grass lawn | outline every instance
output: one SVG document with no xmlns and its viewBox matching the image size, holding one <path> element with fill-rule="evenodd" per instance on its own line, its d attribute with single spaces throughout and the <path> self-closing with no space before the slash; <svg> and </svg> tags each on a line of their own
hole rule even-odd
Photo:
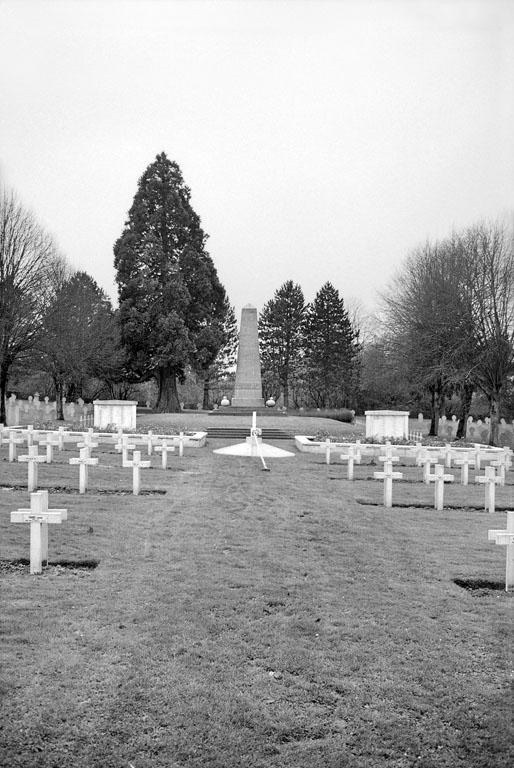
<svg viewBox="0 0 514 768">
<path fill-rule="evenodd" d="M 370 479 L 376 466 L 355 466 L 355 482 L 347 482 L 342 464 L 325 465 L 323 456 L 298 453 L 293 459 L 268 459 L 271 472 L 262 472 L 259 460 L 214 455 L 211 450 L 228 443 L 210 439 L 204 449 L 186 449 L 183 459 L 170 455 L 168 471 L 159 470 L 160 456 L 152 457 L 152 469 L 142 470 L 142 489 L 167 493 L 131 496 L 131 469 L 120 469 L 120 456 L 102 447 L 99 466 L 90 468 L 90 492 L 78 496 L 78 469 L 66 463 L 77 451 L 56 454 L 56 464 L 39 466 L 40 487 L 50 489 L 50 507 L 68 507 L 68 522 L 49 528 L 49 561 L 74 561 L 78 566 L 51 565 L 37 578 L 12 561 L 28 557 L 28 525 L 9 523 L 9 511 L 27 506 L 27 466 L 7 463 L 7 446 L 0 449 L 1 730 L 0 765 L 44 768 L 237 768 L 366 768 L 370 766 L 440 768 L 510 768 L 514 762 L 512 676 L 513 595 L 496 588 L 465 590 L 453 582 L 455 578 L 502 583 L 506 550 L 487 541 L 487 529 L 505 527 L 505 512 L 483 512 L 484 487 L 445 487 L 445 497 L 452 509 L 433 511 L 433 489 L 419 483 L 421 469 L 403 465 L 404 481 L 394 483 L 393 500 L 405 506 L 387 510 L 380 505 L 383 484 Z M 511 470 L 506 487 L 496 489 L 499 506 L 514 506 L 514 474 Z M 81 561 L 99 561 L 95 569 L 79 568 Z M 293 451 L 293 441 L 278 441 L 276 445 Z"/>
</svg>

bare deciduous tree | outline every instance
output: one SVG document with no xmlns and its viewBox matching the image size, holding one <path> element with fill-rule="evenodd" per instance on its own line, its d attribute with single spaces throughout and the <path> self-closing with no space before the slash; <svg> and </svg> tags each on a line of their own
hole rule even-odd
<svg viewBox="0 0 514 768">
<path fill-rule="evenodd" d="M 5 397 L 9 372 L 13 363 L 28 353 L 33 347 L 41 326 L 41 320 L 45 299 L 45 287 L 47 280 L 47 268 L 55 253 L 55 248 L 51 237 L 45 233 L 34 217 L 18 200 L 13 192 L 2 190 L 0 194 L 0 422 L 5 423 Z"/>
</svg>

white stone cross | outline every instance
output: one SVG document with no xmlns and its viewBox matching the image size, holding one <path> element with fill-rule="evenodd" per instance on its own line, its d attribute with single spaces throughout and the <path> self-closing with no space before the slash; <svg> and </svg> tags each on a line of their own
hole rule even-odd
<svg viewBox="0 0 514 768">
<path fill-rule="evenodd" d="M 153 455 L 152 454 L 153 445 L 157 438 L 153 434 L 152 430 L 149 430 L 147 435 L 143 436 L 139 442 L 147 445 L 147 451 L 149 456 Z"/>
<path fill-rule="evenodd" d="M 426 450 L 419 454 L 416 459 L 417 466 L 423 466 L 423 482 L 428 485 L 430 482 L 429 478 L 431 470 L 432 464 L 436 464 L 436 459 L 431 457 L 431 454 Z"/>
<path fill-rule="evenodd" d="M 439 511 L 443 510 L 444 492 L 444 485 L 445 481 L 452 482 L 454 479 L 454 475 L 450 474 L 444 474 L 444 465 L 437 464 L 434 468 L 434 474 L 429 474 L 428 477 L 429 481 L 434 481 L 435 485 L 435 495 L 434 508 Z"/>
<path fill-rule="evenodd" d="M 180 432 L 178 437 L 173 438 L 175 443 L 178 439 L 179 450 L 179 454 L 178 452 L 179 457 L 183 457 L 184 444 L 187 439 L 183 432 Z M 258 430 L 254 425 L 256 422 L 256 414 L 254 411 L 253 416 L 253 420 L 251 434 L 257 434 Z"/>
<path fill-rule="evenodd" d="M 138 495 L 140 491 L 140 469 L 150 467 L 151 461 L 141 461 L 141 455 L 140 451 L 134 451 L 132 461 L 125 460 L 123 464 L 124 467 L 133 467 L 133 495 Z"/>
<path fill-rule="evenodd" d="M 46 463 L 52 463 L 53 459 L 53 448 L 59 446 L 60 444 L 59 436 L 53 432 L 48 432 L 44 437 L 39 440 L 39 445 L 46 448 Z"/>
<path fill-rule="evenodd" d="M 28 425 L 24 431 L 23 429 L 23 433 L 26 437 L 27 447 L 33 446 L 34 441 L 37 437 L 38 433 L 34 429 L 33 425 Z"/>
<path fill-rule="evenodd" d="M 461 484 L 467 487 L 469 476 L 469 466 L 475 467 L 475 456 L 469 452 L 464 453 L 462 458 L 458 459 L 455 459 L 455 464 L 461 467 Z"/>
<path fill-rule="evenodd" d="M 449 444 L 445 444 L 444 448 L 442 448 L 440 452 L 440 456 L 444 459 L 444 464 L 446 468 L 451 468 L 452 464 L 453 452 L 453 447 Z"/>
<path fill-rule="evenodd" d="M 390 461 L 391 462 L 399 462 L 399 456 L 393 456 L 393 449 L 390 441 L 386 441 L 385 446 L 385 456 L 379 456 L 379 461 L 384 462 Z"/>
<path fill-rule="evenodd" d="M 495 510 L 495 486 L 501 483 L 501 478 L 496 476 L 496 469 L 492 466 L 487 466 L 484 470 L 486 475 L 475 477 L 475 482 L 478 483 L 485 484 L 485 510 L 492 514 Z"/>
<path fill-rule="evenodd" d="M 354 463 L 360 463 L 360 452 L 358 453 L 355 445 L 349 445 L 346 453 L 340 454 L 340 459 L 347 462 L 347 480 L 353 480 L 354 474 Z"/>
<path fill-rule="evenodd" d="M 69 458 L 69 465 L 79 465 L 79 493 L 82 494 L 86 493 L 88 482 L 88 467 L 94 465 L 98 465 L 98 458 L 91 458 L 89 448 L 85 447 L 85 448 L 80 449 L 80 457 Z"/>
<path fill-rule="evenodd" d="M 16 430 L 10 430 L 8 439 L 9 443 L 9 462 L 15 462 L 17 459 L 17 445 L 21 445 L 24 444 L 24 438 L 22 434 Z"/>
<path fill-rule="evenodd" d="M 128 442 L 130 436 L 126 434 L 120 434 L 118 442 L 115 446 L 115 451 L 121 452 L 122 458 L 122 466 L 126 466 L 125 465 L 128 459 L 128 450 L 135 450 L 135 445 Z"/>
<path fill-rule="evenodd" d="M 500 485 L 503 486 L 505 485 L 506 473 L 508 457 L 506 453 L 504 452 L 498 454 L 496 459 L 495 459 L 490 462 L 490 466 L 498 468 L 498 476 L 500 480 Z"/>
<path fill-rule="evenodd" d="M 67 509 L 48 509 L 48 491 L 44 490 L 30 493 L 30 509 L 21 509 L 11 512 L 10 523 L 30 523 L 30 574 L 38 574 L 42 572 L 42 563 L 48 561 L 48 524 L 58 524 L 67 519 Z"/>
<path fill-rule="evenodd" d="M 330 465 L 331 451 L 331 442 L 329 437 L 327 437 L 325 441 L 325 460 L 327 465 Z"/>
<path fill-rule="evenodd" d="M 393 472 L 393 459 L 384 459 L 384 470 L 382 471 L 374 472 L 374 479 L 384 479 L 384 507 L 392 507 L 392 487 L 393 479 L 401 479 L 404 475 L 400 472 Z"/>
<path fill-rule="evenodd" d="M 505 530 L 498 530 L 490 529 L 488 532 L 488 540 L 493 541 L 498 545 L 506 546 L 506 570 L 505 591 L 514 590 L 514 511 L 507 511 L 507 524 Z"/>
<path fill-rule="evenodd" d="M 77 448 L 82 449 L 88 449 L 88 455 L 90 456 L 93 449 L 98 447 L 98 442 L 94 442 L 95 439 L 98 438 L 98 434 L 95 434 L 92 429 L 89 429 L 87 433 L 84 434 L 84 439 L 80 442 L 77 443 Z"/>
<path fill-rule="evenodd" d="M 167 456 L 168 452 L 174 452 L 175 448 L 172 446 L 168 446 L 167 441 L 162 441 L 161 445 L 155 447 L 155 451 L 161 453 L 162 463 L 162 469 L 167 469 Z"/>
<path fill-rule="evenodd" d="M 38 476 L 37 466 L 40 463 L 46 462 L 46 457 L 38 454 L 38 445 L 31 445 L 28 449 L 28 455 L 18 456 L 18 462 L 28 463 L 28 489 L 29 493 L 37 490 Z"/>
</svg>

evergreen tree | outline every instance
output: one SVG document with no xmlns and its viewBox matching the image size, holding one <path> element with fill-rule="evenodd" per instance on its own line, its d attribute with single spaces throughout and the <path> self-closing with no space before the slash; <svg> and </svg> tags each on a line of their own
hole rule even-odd
<svg viewBox="0 0 514 768">
<path fill-rule="evenodd" d="M 284 407 L 289 407 L 289 389 L 291 380 L 301 359 L 303 342 L 303 325 L 305 317 L 305 303 L 302 288 L 289 279 L 275 293 L 274 297 L 265 305 L 259 319 L 259 335 L 263 384 L 266 396 L 273 395 L 277 398 L 283 392 Z"/>
<path fill-rule="evenodd" d="M 305 325 L 305 371 L 307 386 L 312 400 L 317 407 L 349 407 L 357 386 L 359 345 L 358 340 L 358 330 L 353 328 L 342 298 L 330 282 L 326 282 L 317 293 L 313 303 L 307 309 Z"/>
<path fill-rule="evenodd" d="M 122 342 L 127 352 L 128 364 L 137 378 L 143 381 L 155 377 L 158 384 L 157 411 L 180 411 L 176 378 L 183 382 L 186 365 L 200 366 L 215 355 L 213 350 L 220 339 L 215 329 L 224 291 L 217 277 L 215 267 L 204 247 L 206 236 L 200 225 L 200 219 L 190 204 L 190 191 L 184 182 L 179 166 L 162 152 L 142 175 L 124 230 L 114 247 L 120 307 L 120 318 Z"/>
</svg>

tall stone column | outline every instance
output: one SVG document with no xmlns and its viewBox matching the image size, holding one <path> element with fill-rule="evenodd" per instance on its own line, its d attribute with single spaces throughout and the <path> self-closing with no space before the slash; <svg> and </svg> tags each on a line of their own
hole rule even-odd
<svg viewBox="0 0 514 768">
<path fill-rule="evenodd" d="M 265 405 L 262 395 L 262 390 L 258 331 L 257 312 L 256 308 L 249 304 L 242 308 L 235 386 L 232 401 L 232 407 L 260 407 Z"/>
</svg>

